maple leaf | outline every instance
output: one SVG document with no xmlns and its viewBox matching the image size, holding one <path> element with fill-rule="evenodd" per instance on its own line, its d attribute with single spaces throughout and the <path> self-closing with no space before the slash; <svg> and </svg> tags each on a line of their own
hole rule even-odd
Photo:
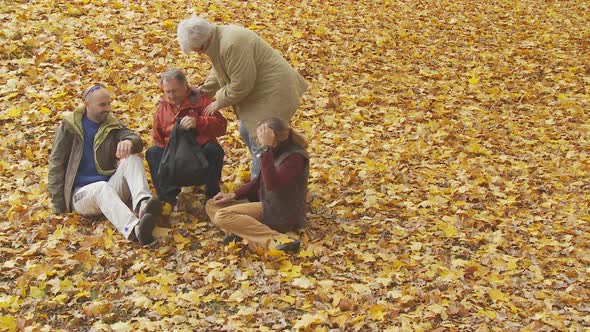
<svg viewBox="0 0 590 332">
<path fill-rule="evenodd" d="M 12 316 L 10 316 L 0 315 L 0 326 L 8 331 L 12 332 L 16 331 L 17 326 L 16 319 Z"/>
<path fill-rule="evenodd" d="M 310 279 L 304 276 L 297 278 L 292 281 L 292 284 L 297 287 L 301 288 L 306 289 L 312 288 L 314 286 L 314 282 Z"/>
<path fill-rule="evenodd" d="M 324 321 L 325 319 L 322 315 L 318 314 L 304 314 L 302 317 L 295 322 L 294 327 L 296 329 L 304 329 L 313 325 L 319 324 L 320 323 Z"/>
</svg>

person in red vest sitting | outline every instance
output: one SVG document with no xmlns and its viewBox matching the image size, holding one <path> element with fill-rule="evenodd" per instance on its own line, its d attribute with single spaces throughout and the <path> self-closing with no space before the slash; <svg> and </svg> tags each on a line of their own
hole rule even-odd
<svg viewBox="0 0 590 332">
<path fill-rule="evenodd" d="M 256 134 L 261 147 L 261 170 L 253 180 L 239 188 L 234 194 L 220 192 L 206 203 L 206 211 L 211 220 L 227 234 L 223 243 L 245 239 L 263 246 L 291 253 L 299 251 L 300 241 L 292 239 L 287 239 L 285 235 L 281 234 L 302 227 L 306 217 L 306 200 L 309 172 L 309 158 L 305 149 L 309 145 L 302 135 L 292 130 L 286 122 L 278 118 L 271 118 L 261 122 L 258 126 Z M 249 203 L 237 201 L 248 198 Z"/>
<path fill-rule="evenodd" d="M 203 111 L 212 101 L 197 89 L 189 86 L 186 76 L 180 69 L 170 68 L 162 74 L 160 83 L 164 93 L 157 107 L 153 122 L 153 137 L 154 145 L 145 152 L 154 185 L 161 200 L 174 206 L 177 202 L 177 196 L 180 192 L 180 187 L 169 183 L 162 183 L 158 177 L 158 172 L 164 151 L 170 137 L 171 132 L 177 121 L 183 129 L 195 128 L 197 132 L 195 139 L 202 149 L 210 165 L 209 175 L 200 180 L 205 186 L 206 198 L 211 198 L 221 191 L 219 187 L 223 165 L 224 153 L 223 149 L 216 138 L 226 133 L 227 121 L 218 111 L 210 115 L 205 115 Z"/>
</svg>

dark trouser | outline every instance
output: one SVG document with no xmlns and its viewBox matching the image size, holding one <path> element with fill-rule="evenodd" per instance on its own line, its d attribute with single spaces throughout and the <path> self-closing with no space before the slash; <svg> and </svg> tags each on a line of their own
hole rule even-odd
<svg viewBox="0 0 590 332">
<path fill-rule="evenodd" d="M 210 165 L 208 175 L 196 180 L 206 186 L 205 193 L 208 199 L 214 196 L 220 191 L 220 182 L 223 164 L 224 152 L 221 146 L 215 142 L 208 142 L 201 146 L 204 154 Z M 162 157 L 165 149 L 157 146 L 151 146 L 146 152 L 146 157 L 150 170 L 151 177 L 159 197 L 163 201 L 175 204 L 177 196 L 180 192 L 180 187 L 167 183 L 159 183 L 157 176 Z"/>
</svg>

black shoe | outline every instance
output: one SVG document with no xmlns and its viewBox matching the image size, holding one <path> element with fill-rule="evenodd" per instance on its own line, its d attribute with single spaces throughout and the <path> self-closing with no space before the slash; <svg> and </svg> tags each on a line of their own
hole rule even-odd
<svg viewBox="0 0 590 332">
<path fill-rule="evenodd" d="M 286 243 L 278 244 L 275 248 L 286 253 L 296 253 L 299 251 L 300 247 L 300 241 L 298 240 L 294 240 L 294 241 Z"/>
<path fill-rule="evenodd" d="M 138 224 L 134 227 L 135 234 L 140 244 L 145 245 L 152 245 L 155 241 L 154 236 L 153 238 L 152 232 L 155 227 L 155 221 L 153 216 L 149 213 L 145 213 L 140 220 Z"/>
<path fill-rule="evenodd" d="M 140 214 L 142 214 L 138 217 L 142 218 L 145 214 L 150 214 L 154 217 L 158 217 L 162 214 L 163 208 L 162 202 L 157 198 L 153 197 L 152 197 L 147 200 L 143 209 Z"/>
<path fill-rule="evenodd" d="M 240 237 L 236 235 L 232 234 L 225 236 L 223 240 L 224 245 L 228 245 L 232 242 L 238 243 L 242 241 L 243 239 Z"/>
</svg>

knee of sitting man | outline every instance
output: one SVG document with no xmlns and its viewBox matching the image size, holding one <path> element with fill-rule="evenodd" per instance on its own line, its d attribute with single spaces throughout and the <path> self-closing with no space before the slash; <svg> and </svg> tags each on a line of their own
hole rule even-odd
<svg viewBox="0 0 590 332">
<path fill-rule="evenodd" d="M 125 167 L 129 165 L 133 165 L 140 164 L 143 168 L 143 162 L 141 158 L 136 154 L 132 154 L 120 161 L 119 167 Z"/>
<path fill-rule="evenodd" d="M 203 151 L 206 153 L 209 153 L 213 155 L 224 155 L 224 151 L 222 147 L 219 143 L 213 141 L 209 141 L 211 142 L 207 142 L 203 147 Z"/>
<path fill-rule="evenodd" d="M 138 163 L 143 163 L 142 159 L 136 154 L 131 154 L 125 159 L 129 162 L 133 162 L 135 163 L 140 162 Z"/>
<path fill-rule="evenodd" d="M 222 158 L 224 157 L 225 153 L 222 146 L 220 144 L 216 143 L 215 144 L 215 150 L 217 155 Z"/>
<path fill-rule="evenodd" d="M 152 146 L 146 150 L 146 158 L 149 159 L 155 156 L 161 148 L 157 146 L 153 145 L 155 146 Z"/>
</svg>

